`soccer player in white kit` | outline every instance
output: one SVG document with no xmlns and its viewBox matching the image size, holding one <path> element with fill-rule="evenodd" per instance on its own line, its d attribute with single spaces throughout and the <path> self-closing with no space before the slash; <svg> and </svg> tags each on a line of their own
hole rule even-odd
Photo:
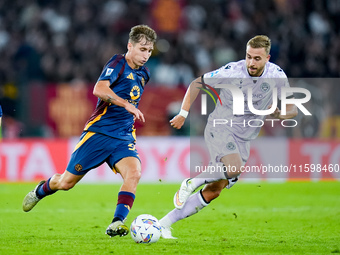
<svg viewBox="0 0 340 255">
<path fill-rule="evenodd" d="M 207 73 L 193 81 L 188 88 L 183 100 L 180 112 L 170 122 L 171 126 L 177 129 L 182 127 L 192 104 L 198 95 L 201 87 L 206 85 L 221 88 L 219 96 L 221 103 L 217 102 L 215 109 L 209 116 L 204 134 L 205 142 L 211 155 L 209 165 L 221 169 L 233 169 L 233 171 L 216 171 L 212 174 L 202 173 L 193 178 L 185 179 L 174 197 L 174 204 L 176 208 L 171 211 L 160 220 L 162 227 L 162 237 L 168 239 L 173 238 L 170 227 L 174 223 L 196 213 L 208 205 L 214 199 L 218 197 L 224 188 L 231 188 L 237 181 L 241 173 L 242 168 L 248 159 L 250 150 L 250 141 L 257 137 L 262 125 L 256 124 L 248 125 L 249 121 L 260 122 L 267 116 L 254 114 L 248 106 L 247 98 L 248 88 L 252 88 L 252 104 L 255 109 L 264 111 L 271 110 L 270 116 L 281 120 L 293 118 L 297 115 L 297 107 L 293 104 L 287 104 L 285 116 L 281 114 L 281 110 L 273 103 L 273 90 L 277 90 L 277 95 L 281 96 L 281 88 L 289 86 L 287 77 L 281 68 L 273 63 L 269 62 L 271 42 L 266 35 L 258 35 L 249 40 L 246 47 L 246 58 L 237 62 L 231 62 L 217 70 Z M 226 84 L 232 85 L 244 93 L 244 114 L 238 115 L 233 113 L 233 104 L 235 100 L 230 89 L 224 88 Z M 194 190 L 204 184 L 204 188 L 193 194 Z M 285 98 L 294 97 L 292 93 Z M 223 124 L 215 121 L 222 120 Z M 224 123 L 227 119 L 228 124 Z"/>
</svg>

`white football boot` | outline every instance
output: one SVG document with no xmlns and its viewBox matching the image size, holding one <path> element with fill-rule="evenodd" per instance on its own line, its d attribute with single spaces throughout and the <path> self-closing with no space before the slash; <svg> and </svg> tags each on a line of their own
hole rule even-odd
<svg viewBox="0 0 340 255">
<path fill-rule="evenodd" d="M 36 190 L 47 181 L 42 180 L 37 186 L 36 186 L 34 190 L 30 191 L 25 197 L 23 201 L 23 211 L 27 212 L 31 210 L 41 199 L 38 198 L 36 194 Z"/>
<path fill-rule="evenodd" d="M 183 208 L 184 204 L 195 189 L 195 187 L 193 187 L 191 180 L 191 178 L 188 178 L 183 181 L 180 188 L 176 193 L 174 196 L 173 203 L 174 201 L 174 206 L 178 209 L 179 209 Z"/>
<path fill-rule="evenodd" d="M 119 235 L 120 236 L 124 236 L 128 234 L 129 232 L 129 228 L 121 221 L 116 221 L 112 223 L 111 223 L 106 230 L 106 234 L 110 236 L 111 237 Z"/>
<path fill-rule="evenodd" d="M 161 226 L 161 231 L 162 235 L 161 233 L 162 238 L 167 239 L 177 239 L 177 238 L 172 236 L 171 229 L 172 229 L 171 227 L 167 227 Z"/>
</svg>

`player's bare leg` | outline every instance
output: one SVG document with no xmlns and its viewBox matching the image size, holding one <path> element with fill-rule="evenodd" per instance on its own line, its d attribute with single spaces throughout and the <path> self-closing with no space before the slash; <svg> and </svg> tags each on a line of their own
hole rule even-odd
<svg viewBox="0 0 340 255">
<path fill-rule="evenodd" d="M 238 176 L 241 172 L 241 168 L 243 165 L 243 163 L 241 157 L 238 153 L 234 153 L 232 154 L 226 155 L 221 158 L 221 162 L 222 162 L 224 166 L 230 166 L 230 169 L 235 169 L 235 171 L 229 171 L 227 172 L 228 178 L 234 178 Z"/>
<path fill-rule="evenodd" d="M 135 196 L 137 186 L 139 182 L 141 175 L 141 166 L 140 162 L 137 158 L 133 157 L 127 157 L 119 161 L 115 166 L 116 171 L 120 173 L 123 179 L 123 183 L 118 194 L 118 200 L 117 205 L 112 223 L 107 227 L 106 234 L 112 237 L 117 235 L 122 236 L 127 235 L 129 231 L 128 227 L 124 223 L 124 222 L 133 204 Z"/>
<path fill-rule="evenodd" d="M 211 203 L 210 202 L 218 197 L 223 189 L 229 184 L 228 180 L 221 180 L 219 181 L 205 185 L 203 189 L 202 190 L 202 195 L 204 199 L 207 203 Z"/>
<path fill-rule="evenodd" d="M 26 212 L 30 211 L 40 200 L 46 196 L 54 194 L 57 190 L 68 190 L 72 188 L 77 182 L 81 180 L 84 175 L 75 175 L 67 171 L 62 174 L 56 174 L 46 181 L 42 181 L 36 186 L 34 190 L 30 191 L 25 197 L 23 201 L 23 210 Z"/>
<path fill-rule="evenodd" d="M 50 186 L 51 190 L 57 191 L 58 190 L 68 190 L 74 187 L 76 183 L 77 183 L 85 176 L 83 175 L 75 175 L 67 171 L 66 171 L 62 174 L 57 174 L 53 175 L 50 181 L 49 188 Z"/>
<path fill-rule="evenodd" d="M 130 192 L 135 194 L 136 192 L 137 186 L 139 182 L 141 175 L 141 166 L 140 162 L 137 158 L 133 157 L 126 157 L 128 158 L 124 158 L 117 163 L 116 162 L 115 168 L 121 175 L 123 179 L 123 183 L 121 187 L 120 191 L 125 191 Z"/>
</svg>

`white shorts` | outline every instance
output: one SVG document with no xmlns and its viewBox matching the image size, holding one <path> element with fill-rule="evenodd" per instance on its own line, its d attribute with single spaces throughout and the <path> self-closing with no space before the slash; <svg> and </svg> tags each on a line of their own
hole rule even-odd
<svg viewBox="0 0 340 255">
<path fill-rule="evenodd" d="M 247 161 L 250 154 L 250 142 L 248 141 L 246 142 L 242 140 L 235 137 L 232 133 L 227 130 L 220 131 L 217 129 L 207 124 L 204 134 L 205 142 L 209 151 L 210 155 L 210 164 L 215 164 L 221 161 L 221 158 L 227 155 L 237 153 L 239 154 L 242 160 L 243 166 Z M 236 176 L 238 177 L 228 179 L 229 183 L 226 188 L 231 188 L 237 181 L 240 175 Z"/>
</svg>

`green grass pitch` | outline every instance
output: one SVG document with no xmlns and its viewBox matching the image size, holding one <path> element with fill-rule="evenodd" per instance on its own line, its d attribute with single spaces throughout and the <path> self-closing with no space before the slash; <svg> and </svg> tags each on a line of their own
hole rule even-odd
<svg viewBox="0 0 340 255">
<path fill-rule="evenodd" d="M 112 218 L 120 185 L 98 184 L 79 184 L 73 189 L 67 192 L 60 191 L 54 195 L 43 200 L 30 213 L 24 213 L 21 208 L 22 198 L 37 184 L 27 183 L 0 183 L 0 254 L 151 254 L 329 254 L 340 253 L 340 182 L 325 182 L 249 183 L 239 183 L 229 190 L 224 190 L 220 197 L 199 213 L 173 225 L 173 234 L 178 240 L 161 239 L 155 244 L 135 244 L 130 236 L 110 238 L 104 234 L 105 230 Z M 136 201 L 127 220 L 128 226 L 138 214 L 148 213 L 160 218 L 173 208 L 172 199 L 179 185 L 162 183 L 158 184 L 140 184 L 137 191 Z"/>
</svg>

